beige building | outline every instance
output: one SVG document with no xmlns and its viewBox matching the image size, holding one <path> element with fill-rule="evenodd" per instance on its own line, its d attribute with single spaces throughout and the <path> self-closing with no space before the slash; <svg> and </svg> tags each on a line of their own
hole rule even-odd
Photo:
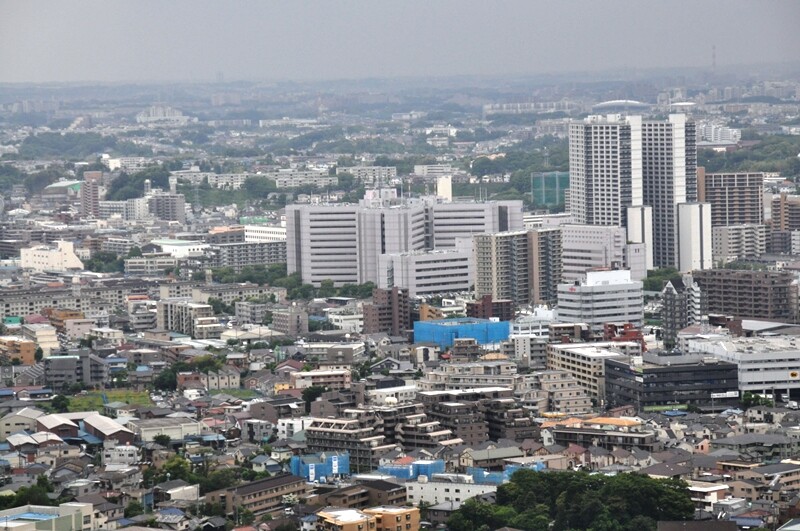
<svg viewBox="0 0 800 531">
<path fill-rule="evenodd" d="M 157 304 L 157 324 L 158 328 L 172 331 L 192 336 L 193 338 L 202 339 L 219 338 L 222 331 L 222 326 L 217 319 L 211 306 L 207 304 L 196 303 L 187 298 L 161 300 Z"/>
<path fill-rule="evenodd" d="M 742 225 L 716 226 L 712 227 L 712 252 L 714 264 L 718 266 L 722 263 L 726 263 L 738 260 L 757 259 L 766 252 L 767 226 L 759 224 L 744 224 Z M 712 217 L 714 211 L 712 206 Z"/>
<path fill-rule="evenodd" d="M 593 398 L 603 400 L 605 396 L 605 360 L 624 357 L 622 349 L 629 353 L 639 354 L 641 347 L 636 343 L 621 343 L 568 344 L 549 344 L 547 348 L 547 368 L 551 370 L 561 370 L 570 373 L 578 382 L 581 387 Z"/>
<path fill-rule="evenodd" d="M 83 263 L 75 252 L 73 241 L 57 241 L 55 247 L 46 245 L 41 245 L 23 249 L 20 250 L 21 266 L 24 269 L 40 272 L 49 271 L 60 271 L 83 270 Z"/>
<path fill-rule="evenodd" d="M 314 386 L 326 387 L 330 390 L 343 389 L 349 389 L 351 382 L 351 372 L 348 370 L 313 370 L 311 371 L 300 371 L 292 373 L 290 377 L 293 387 L 297 389 L 302 389 Z"/>
<path fill-rule="evenodd" d="M 25 408 L 8 414 L 0 419 L 0 439 L 7 440 L 9 435 L 23 431 L 37 432 L 37 426 L 36 419 L 44 414 L 43 411 L 33 408 Z"/>
<path fill-rule="evenodd" d="M 334 507 L 328 507 L 317 512 L 316 531 L 363 531 L 376 530 L 377 523 L 377 519 L 376 515 L 363 512 L 357 509 Z M 396 527 L 392 527 L 393 531 L 397 528 Z"/>
<path fill-rule="evenodd" d="M 236 511 L 246 509 L 257 515 L 283 513 L 285 496 L 298 498 L 306 495 L 307 485 L 304 478 L 288 474 L 284 474 L 263 479 L 222 490 L 206 493 L 206 502 L 211 503 L 219 503 L 225 510 L 226 514 L 232 514 Z"/>
<path fill-rule="evenodd" d="M 33 342 L 41 348 L 45 357 L 49 356 L 54 351 L 59 350 L 61 346 L 57 336 L 57 332 L 56 328 L 48 324 L 24 324 L 21 328 L 21 333 L 24 338 Z"/>
</svg>

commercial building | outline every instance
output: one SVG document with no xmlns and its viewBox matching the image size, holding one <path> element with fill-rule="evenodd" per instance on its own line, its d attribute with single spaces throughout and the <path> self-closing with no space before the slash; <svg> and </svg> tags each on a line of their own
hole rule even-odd
<svg viewBox="0 0 800 531">
<path fill-rule="evenodd" d="M 643 282 L 631 280 L 630 271 L 620 270 L 618 271 L 588 271 L 583 281 L 558 285 L 558 296 L 557 320 L 562 323 L 587 323 L 594 333 L 603 333 L 605 323 L 630 323 L 639 328 L 643 323 Z"/>
<path fill-rule="evenodd" d="M 736 225 L 755 225 L 762 224 L 764 220 L 764 198 L 763 173 L 705 173 L 705 168 L 699 167 L 697 171 L 698 185 L 698 201 L 711 204 L 711 223 L 713 227 Z"/>
<path fill-rule="evenodd" d="M 561 278 L 561 231 L 556 228 L 545 228 L 526 231 L 514 231 L 485 234 L 476 234 L 473 238 L 473 248 L 475 268 L 475 293 L 478 298 L 489 295 L 494 299 L 510 299 L 517 305 L 552 303 L 556 300 L 556 287 Z"/>
<path fill-rule="evenodd" d="M 60 240 L 55 242 L 55 246 L 43 245 L 20 249 L 20 267 L 24 269 L 38 272 L 53 271 L 59 272 L 83 269 L 83 263 L 80 258 L 76 255 L 73 242 Z"/>
<path fill-rule="evenodd" d="M 726 340 L 699 337 L 687 340 L 687 354 L 698 354 L 715 357 L 722 361 L 736 364 L 738 368 L 738 387 L 740 391 L 764 394 L 790 394 L 797 396 L 800 392 L 800 344 L 792 336 L 784 337 L 730 338 Z"/>
<path fill-rule="evenodd" d="M 414 341 L 419 342 L 431 342 L 436 343 L 443 349 L 451 348 L 456 338 L 473 338 L 481 345 L 490 344 L 498 344 L 509 337 L 510 329 L 509 322 L 500 322 L 483 319 L 463 318 L 454 318 L 440 320 L 420 321 L 414 322 Z"/>
<path fill-rule="evenodd" d="M 253 225 L 249 224 L 244 226 L 244 242 L 276 242 L 281 241 L 285 242 L 287 239 L 287 230 L 285 226 L 267 225 Z"/>
<path fill-rule="evenodd" d="M 738 405 L 739 399 L 738 374 L 737 365 L 698 353 L 686 354 L 674 351 L 649 351 L 640 356 L 627 356 L 605 359 L 605 398 L 609 406 L 635 405 L 638 411 L 649 411 L 677 405 L 730 406 Z"/>
<path fill-rule="evenodd" d="M 714 264 L 718 266 L 730 262 L 740 260 L 753 260 L 757 259 L 766 252 L 767 226 L 759 224 L 744 224 L 738 225 L 716 226 L 712 228 L 712 251 Z"/>
<path fill-rule="evenodd" d="M 154 441 L 155 437 L 162 435 L 168 435 L 172 441 L 177 442 L 186 440 L 187 438 L 200 435 L 204 427 L 203 423 L 190 418 L 176 418 L 166 417 L 164 418 L 140 419 L 134 419 L 127 422 L 126 426 L 134 433 L 136 440 L 145 443 Z"/>
<path fill-rule="evenodd" d="M 197 303 L 188 298 L 159 300 L 157 308 L 157 321 L 159 329 L 168 330 L 188 335 L 198 339 L 219 338 L 222 331 L 222 326 L 217 319 L 211 306 L 207 304 Z"/>
<path fill-rule="evenodd" d="M 798 288 L 794 274 L 788 271 L 771 271 L 713 269 L 701 271 L 695 271 L 692 276 L 706 296 L 709 313 L 729 315 L 746 319 L 758 319 L 795 322 L 798 314 Z"/>
<path fill-rule="evenodd" d="M 297 499 L 304 496 L 307 491 L 307 485 L 305 479 L 289 474 L 283 474 L 225 489 L 211 492 L 206 494 L 206 502 L 214 504 L 219 504 L 223 507 L 226 514 L 237 514 L 243 510 L 247 510 L 256 515 L 271 514 L 276 515 L 283 512 L 285 497 L 293 497 Z"/>
<path fill-rule="evenodd" d="M 547 369 L 565 371 L 572 375 L 589 396 L 601 402 L 605 399 L 605 360 L 610 359 L 618 359 L 624 356 L 622 350 L 614 347 L 621 347 L 629 349 L 635 349 L 637 344 L 627 344 L 611 345 L 607 343 L 599 343 L 595 344 L 550 344 L 547 348 Z"/>
<path fill-rule="evenodd" d="M 379 278 L 377 284 L 379 288 L 388 289 L 395 287 L 407 289 L 411 297 L 435 295 L 445 293 L 461 293 L 469 291 L 474 283 L 474 269 L 471 251 L 462 249 L 450 249 L 446 250 L 424 250 L 393 254 L 381 254 L 378 259 Z"/>
</svg>

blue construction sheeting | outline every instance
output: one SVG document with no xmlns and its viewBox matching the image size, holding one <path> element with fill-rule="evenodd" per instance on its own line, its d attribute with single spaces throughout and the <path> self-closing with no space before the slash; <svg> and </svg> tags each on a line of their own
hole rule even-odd
<svg viewBox="0 0 800 531">
<path fill-rule="evenodd" d="M 349 453 L 345 452 L 341 453 L 332 453 L 324 452 L 322 453 L 312 454 L 300 456 L 293 456 L 290 461 L 290 469 L 292 474 L 304 478 L 308 481 L 317 481 L 324 482 L 328 478 L 336 476 L 350 475 L 350 458 Z"/>
<path fill-rule="evenodd" d="M 430 479 L 432 475 L 445 472 L 445 462 L 442 460 L 419 460 L 407 465 L 385 465 L 378 467 L 378 472 L 387 475 L 401 479 L 410 480 L 414 480 L 421 476 L 425 476 Z"/>
<path fill-rule="evenodd" d="M 414 323 L 414 342 L 428 342 L 437 343 L 443 350 L 452 347 L 455 339 L 466 338 L 475 339 L 479 345 L 499 343 L 509 338 L 511 327 L 510 322 L 471 318 L 448 319 L 425 321 L 418 321 Z"/>
</svg>

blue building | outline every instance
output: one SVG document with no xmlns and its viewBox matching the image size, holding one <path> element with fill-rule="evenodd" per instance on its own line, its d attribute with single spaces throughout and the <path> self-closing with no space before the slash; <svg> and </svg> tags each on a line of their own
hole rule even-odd
<svg viewBox="0 0 800 531">
<path fill-rule="evenodd" d="M 451 347 L 457 338 L 474 338 L 479 345 L 499 343 L 509 338 L 511 327 L 510 322 L 505 322 L 473 318 L 455 318 L 442 320 L 420 321 L 414 323 L 414 342 L 433 342 L 438 344 L 443 350 Z"/>
<path fill-rule="evenodd" d="M 300 456 L 293 456 L 290 461 L 290 470 L 293 475 L 305 478 L 308 481 L 319 481 L 322 483 L 335 476 L 350 475 L 350 460 L 349 453 L 345 452 L 341 453 L 323 452 L 321 453 L 304 455 Z"/>
</svg>

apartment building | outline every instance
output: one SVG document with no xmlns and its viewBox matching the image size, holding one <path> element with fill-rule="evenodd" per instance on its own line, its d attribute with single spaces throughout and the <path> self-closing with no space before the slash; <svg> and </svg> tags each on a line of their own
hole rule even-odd
<svg viewBox="0 0 800 531">
<path fill-rule="evenodd" d="M 716 226 L 712 228 L 712 249 L 713 261 L 717 265 L 739 260 L 756 260 L 766 253 L 767 233 L 767 226 L 759 224 L 745 224 L 739 225 Z"/>
<path fill-rule="evenodd" d="M 305 495 L 308 489 L 305 479 L 291 474 L 283 474 L 229 488 L 211 492 L 206 494 L 206 502 L 220 504 L 227 514 L 235 514 L 246 509 L 256 515 L 270 514 L 275 515 L 283 512 L 285 497 L 301 498 Z"/>
<path fill-rule="evenodd" d="M 124 261 L 125 274 L 136 276 L 154 275 L 161 276 L 165 275 L 167 271 L 174 271 L 177 267 L 180 260 L 166 253 L 150 253 L 140 257 L 130 258 L 126 258 Z"/>
<path fill-rule="evenodd" d="M 20 336 L 15 336 L 7 335 L 5 336 L 0 336 L 0 358 L 10 363 L 17 361 L 23 365 L 32 365 L 36 363 L 35 354 L 37 346 L 35 342 Z"/>
<path fill-rule="evenodd" d="M 478 298 L 489 295 L 496 299 L 510 299 L 517 305 L 551 303 L 556 299 L 556 287 L 561 278 L 561 230 L 549 228 L 526 231 L 516 231 L 487 234 L 476 234 L 473 238 L 473 248 L 475 268 L 475 292 Z"/>
<path fill-rule="evenodd" d="M 58 391 L 69 387 L 75 384 L 79 384 L 91 387 L 106 384 L 109 380 L 109 366 L 105 359 L 101 358 L 85 349 L 75 350 L 68 355 L 45 357 L 44 362 L 45 380 L 51 388 Z"/>
<path fill-rule="evenodd" d="M 272 322 L 269 327 L 276 332 L 289 336 L 295 337 L 308 334 L 309 330 L 309 318 L 307 312 L 293 306 L 286 309 L 272 310 Z"/>
<path fill-rule="evenodd" d="M 34 343 L 37 347 L 41 348 L 45 358 L 60 350 L 61 345 L 57 335 L 57 330 L 54 326 L 47 324 L 31 323 L 29 324 L 23 324 L 20 331 L 23 338 Z"/>
<path fill-rule="evenodd" d="M 157 309 L 157 324 L 158 328 L 185 334 L 198 339 L 219 338 L 223 328 L 215 316 L 211 305 L 194 302 L 189 298 L 160 299 Z"/>
<path fill-rule="evenodd" d="M 278 242 L 287 240 L 287 230 L 285 226 L 269 225 L 244 225 L 244 242 Z"/>
<path fill-rule="evenodd" d="M 351 370 L 312 370 L 310 371 L 299 371 L 291 373 L 290 379 L 292 386 L 296 389 L 303 389 L 314 386 L 319 387 L 324 387 L 330 390 L 343 389 L 349 389 L 351 382 Z"/>
<path fill-rule="evenodd" d="M 386 333 L 396 337 L 402 335 L 412 327 L 409 290 L 396 287 L 389 289 L 374 288 L 372 296 L 372 303 L 364 304 L 362 308 L 364 319 L 363 330 L 365 334 Z"/>
<path fill-rule="evenodd" d="M 245 242 L 218 244 L 211 247 L 207 251 L 210 267 L 219 268 L 224 267 L 233 269 L 237 273 L 247 266 L 277 264 L 286 263 L 286 241 L 274 241 L 272 242 Z"/>
<path fill-rule="evenodd" d="M 352 174 L 356 180 L 368 185 L 372 185 L 377 183 L 388 184 L 397 177 L 397 168 L 393 166 L 359 166 L 341 167 L 337 166 L 336 171 L 337 175 L 344 173 Z"/>
<path fill-rule="evenodd" d="M 798 289 L 794 274 L 788 271 L 770 271 L 714 269 L 694 272 L 693 277 L 706 297 L 708 313 L 731 315 L 739 318 L 750 319 L 758 319 L 795 322 L 798 314 Z"/>
<path fill-rule="evenodd" d="M 690 325 L 699 324 L 703 315 L 707 315 L 707 299 L 697 283 L 691 275 L 685 275 L 680 279 L 674 279 L 667 282 L 662 291 L 662 327 L 664 344 L 668 349 L 675 346 L 678 332 Z"/>
<path fill-rule="evenodd" d="M 764 200 L 763 173 L 706 173 L 705 168 L 699 167 L 697 171 L 698 189 L 698 201 L 711 204 L 711 223 L 713 227 L 736 225 L 758 225 L 764 222 Z"/>
</svg>

